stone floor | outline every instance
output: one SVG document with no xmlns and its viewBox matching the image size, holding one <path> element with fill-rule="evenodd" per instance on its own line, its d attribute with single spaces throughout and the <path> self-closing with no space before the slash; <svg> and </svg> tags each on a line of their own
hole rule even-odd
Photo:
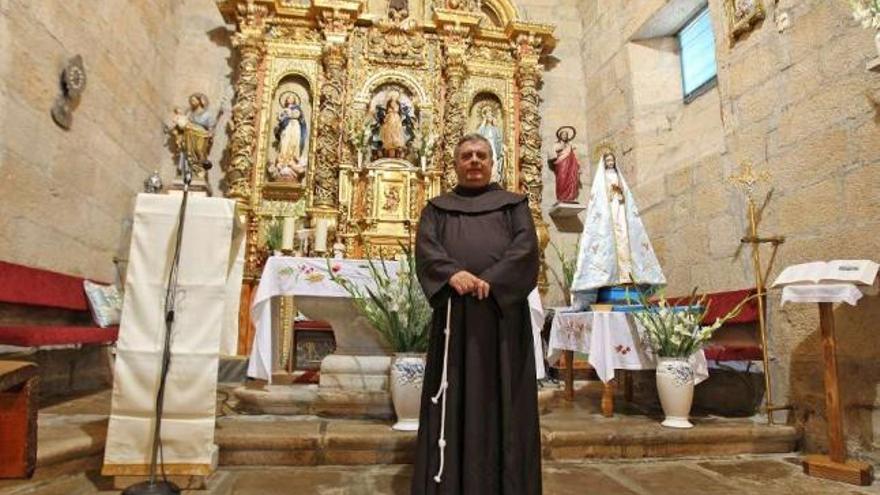
<svg viewBox="0 0 880 495">
<path fill-rule="evenodd" d="M 693 458 L 670 460 L 660 460 L 580 462 L 544 462 L 544 495 L 705 495 L 709 494 L 820 495 L 880 494 L 880 484 L 868 487 L 858 487 L 807 477 L 801 473 L 796 457 L 789 455 L 761 455 L 730 458 Z M 412 467 L 408 465 L 385 465 L 381 466 L 350 466 L 221 468 L 209 482 L 210 490 L 183 493 L 227 495 L 282 495 L 299 494 L 322 495 L 405 495 L 409 493 L 409 482 Z M 1 495 L 79 495 L 120 493 L 111 489 L 109 481 L 93 472 L 86 472 L 0 489 Z"/>
</svg>

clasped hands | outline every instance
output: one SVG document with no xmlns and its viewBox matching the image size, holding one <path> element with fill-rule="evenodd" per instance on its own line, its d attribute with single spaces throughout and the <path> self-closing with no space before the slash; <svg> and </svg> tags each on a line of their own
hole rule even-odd
<svg viewBox="0 0 880 495">
<path fill-rule="evenodd" d="M 465 270 L 462 270 L 455 273 L 449 280 L 449 285 L 460 295 L 472 294 L 475 297 L 480 300 L 488 298 L 490 290 L 490 284 Z"/>
</svg>

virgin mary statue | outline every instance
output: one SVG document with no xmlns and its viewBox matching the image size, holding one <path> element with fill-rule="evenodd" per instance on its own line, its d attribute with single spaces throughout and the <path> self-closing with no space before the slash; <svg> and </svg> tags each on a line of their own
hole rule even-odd
<svg viewBox="0 0 880 495">
<path fill-rule="evenodd" d="M 278 122 L 274 130 L 278 146 L 278 154 L 274 170 L 279 179 L 290 180 L 305 173 L 306 164 L 303 152 L 305 148 L 307 136 L 307 124 L 301 107 L 292 96 L 287 96 L 284 100 L 282 110 L 278 117 Z"/>
<path fill-rule="evenodd" d="M 603 155 L 597 167 L 590 194 L 585 225 L 580 241 L 576 268 L 571 291 L 578 307 L 594 302 L 599 288 L 632 285 L 664 286 L 666 281 L 647 234 L 632 195 L 616 164 L 615 156 L 610 152 Z"/>
</svg>

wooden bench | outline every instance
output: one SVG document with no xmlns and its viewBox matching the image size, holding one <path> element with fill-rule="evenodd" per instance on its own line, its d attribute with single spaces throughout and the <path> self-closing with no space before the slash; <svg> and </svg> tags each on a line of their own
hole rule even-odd
<svg viewBox="0 0 880 495">
<path fill-rule="evenodd" d="M 90 346 L 101 346 L 114 343 L 118 336 L 118 327 L 100 328 L 93 322 L 83 286 L 83 278 L 0 261 L 0 345 L 34 349 L 38 350 L 55 346 L 75 347 Z M 53 390 L 64 391 L 65 386 L 74 385 L 73 367 L 84 360 L 72 352 L 63 366 L 44 366 L 44 356 L 36 356 L 36 360 L 41 363 L 42 391 L 48 393 Z M 67 385 L 61 378 L 55 386 L 46 375 L 51 367 L 62 368 L 61 374 L 67 374 Z"/>
<path fill-rule="evenodd" d="M 0 478 L 28 478 L 32 476 L 36 465 L 37 428 L 37 408 L 38 384 L 37 367 L 31 363 L 19 361 L 0 361 L 0 439 Z"/>
</svg>

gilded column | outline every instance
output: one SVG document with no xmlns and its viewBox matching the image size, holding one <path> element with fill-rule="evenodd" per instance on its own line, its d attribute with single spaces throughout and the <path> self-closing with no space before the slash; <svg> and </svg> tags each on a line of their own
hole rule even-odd
<svg viewBox="0 0 880 495">
<path fill-rule="evenodd" d="M 443 178 L 443 190 L 449 190 L 458 183 L 454 168 L 454 148 L 458 141 L 464 135 L 467 118 L 467 112 L 464 91 L 464 85 L 468 73 L 466 59 L 466 55 L 473 35 L 481 20 L 480 14 L 465 10 L 467 2 L 448 1 L 447 8 L 434 8 L 434 20 L 440 34 L 444 36 L 443 50 L 445 62 L 444 66 L 445 80 L 445 103 L 443 119 L 444 123 L 442 136 Z"/>
<path fill-rule="evenodd" d="M 344 138 L 344 128 L 343 123 L 347 69 L 347 40 L 357 18 L 364 6 L 360 1 L 350 0 L 313 0 L 312 7 L 325 40 L 322 58 L 323 69 L 319 93 L 315 172 L 313 178 L 312 206 L 322 211 L 322 216 L 333 217 L 334 224 L 339 194 L 339 168 Z"/>
<path fill-rule="evenodd" d="M 264 18 L 267 12 L 266 7 L 256 5 L 252 2 L 237 5 L 239 29 L 232 37 L 232 45 L 238 49 L 240 56 L 237 79 L 235 85 L 235 102 L 233 106 L 230 127 L 231 133 L 230 142 L 231 160 L 225 174 L 225 179 L 228 186 L 227 196 L 236 199 L 241 203 L 248 203 L 251 197 L 251 182 L 253 171 L 257 129 L 256 120 L 259 108 L 257 99 L 258 85 L 258 68 L 265 50 L 263 42 Z"/>
<path fill-rule="evenodd" d="M 520 103 L 519 165 L 520 169 L 520 190 L 527 195 L 537 231 L 541 254 L 541 268 L 538 285 L 540 291 L 543 295 L 549 287 L 546 270 L 546 265 L 544 252 L 549 242 L 549 232 L 541 213 L 542 193 L 543 186 L 542 179 L 541 139 L 540 130 L 541 116 L 539 110 L 541 99 L 539 92 L 542 76 L 539 58 L 541 51 L 541 38 L 528 34 L 520 34 L 516 40 L 518 64 L 516 77 Z"/>
<path fill-rule="evenodd" d="M 316 169 L 314 174 L 313 203 L 315 207 L 335 207 L 338 195 L 339 182 L 337 168 L 339 163 L 342 140 L 342 130 L 346 67 L 346 53 L 344 45 L 330 42 L 325 46 L 322 58 L 323 76 L 320 91 L 318 128 L 317 129 Z"/>
<path fill-rule="evenodd" d="M 462 39 L 448 41 L 444 47 L 445 54 L 446 94 L 443 137 L 443 178 L 444 190 L 449 190 L 457 185 L 457 178 L 454 168 L 454 150 L 458 141 L 464 134 L 467 116 L 462 92 L 464 80 L 466 75 L 465 56 L 467 45 Z"/>
</svg>

